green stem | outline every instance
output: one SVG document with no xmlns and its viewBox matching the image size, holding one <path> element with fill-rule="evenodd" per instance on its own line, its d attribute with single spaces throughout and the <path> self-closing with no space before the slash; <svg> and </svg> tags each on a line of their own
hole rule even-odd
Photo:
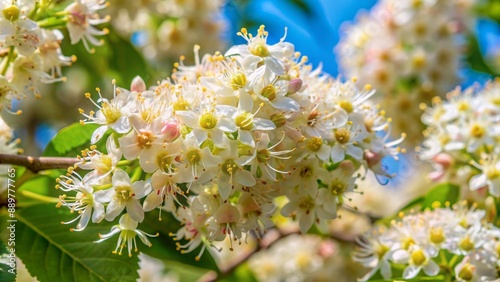
<svg viewBox="0 0 500 282">
<path fill-rule="evenodd" d="M 2 70 L 1 73 L 1 75 L 5 75 L 12 60 L 14 56 L 14 52 L 15 48 L 14 46 L 10 46 L 9 51 L 7 56 L 8 57 L 3 60 L 6 60 Z"/>
<path fill-rule="evenodd" d="M 98 185 L 96 185 L 92 186 L 95 191 L 99 191 L 108 189 L 114 186 L 113 185 L 111 182 L 110 184 Z"/>
<path fill-rule="evenodd" d="M 117 165 L 118 166 L 129 166 L 129 165 L 133 164 L 133 161 L 126 160 L 122 160 L 118 162 Z"/>
<path fill-rule="evenodd" d="M 453 267 L 458 259 L 459 259 L 459 256 L 458 255 L 454 255 L 450 261 L 449 264 L 448 264 L 451 269 L 453 269 Z"/>
<path fill-rule="evenodd" d="M 441 260 L 441 264 L 444 265 L 448 266 L 446 265 L 448 265 L 447 261 L 446 256 L 442 250 L 441 250 L 439 255 L 440 255 Z"/>
<path fill-rule="evenodd" d="M 57 198 L 41 195 L 27 190 L 23 190 L 18 192 L 22 194 L 22 195 L 28 198 L 29 198 L 41 201 L 39 202 L 52 203 L 58 203 L 59 201 L 59 199 Z"/>
<path fill-rule="evenodd" d="M 141 167 L 137 167 L 134 172 L 134 173 L 131 178 L 131 182 L 135 182 L 135 181 L 139 180 L 140 177 L 142 173 L 142 169 Z"/>
<path fill-rule="evenodd" d="M 28 17 L 33 20 L 36 21 L 36 16 L 40 6 L 40 3 L 39 2 L 35 2 L 35 6 L 31 12 L 30 13 Z"/>
<path fill-rule="evenodd" d="M 58 28 L 65 27 L 67 22 L 68 21 L 66 17 L 61 18 L 57 18 L 51 17 L 53 18 L 48 18 L 38 22 L 38 25 L 42 28 L 46 28 L 53 29 Z"/>
</svg>

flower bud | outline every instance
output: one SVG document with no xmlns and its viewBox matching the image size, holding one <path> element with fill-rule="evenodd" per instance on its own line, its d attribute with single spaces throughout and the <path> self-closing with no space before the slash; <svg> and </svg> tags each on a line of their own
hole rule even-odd
<svg viewBox="0 0 500 282">
<path fill-rule="evenodd" d="M 161 130 L 161 132 L 164 136 L 165 134 L 165 140 L 168 142 L 170 142 L 176 139 L 180 134 L 180 130 L 177 122 L 173 121 L 170 121 L 166 122 Z"/>
<path fill-rule="evenodd" d="M 136 76 L 132 81 L 130 90 L 133 92 L 143 92 L 147 90 L 146 87 L 146 85 L 144 81 L 140 76 Z"/>
<path fill-rule="evenodd" d="M 293 94 L 299 91 L 302 87 L 303 82 L 302 81 L 300 78 L 294 78 L 289 81 L 288 90 L 287 94 Z"/>
</svg>

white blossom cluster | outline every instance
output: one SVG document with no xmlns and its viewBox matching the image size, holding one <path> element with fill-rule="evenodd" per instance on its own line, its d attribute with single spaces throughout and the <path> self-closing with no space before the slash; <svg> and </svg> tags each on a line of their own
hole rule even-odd
<svg viewBox="0 0 500 282">
<path fill-rule="evenodd" d="M 226 24 L 221 11 L 225 1 L 219 0 L 215 1 L 195 0 L 154 0 L 150 1 L 122 0 L 110 0 L 111 23 L 116 31 L 125 36 L 131 38 L 133 43 L 141 49 L 145 57 L 154 63 L 177 61 L 179 57 L 185 55 L 185 50 L 190 50 L 195 43 L 203 46 L 205 53 L 212 53 L 225 47 L 222 38 L 222 34 L 225 28 Z M 193 60 L 193 56 L 188 56 L 189 61 Z"/>
<path fill-rule="evenodd" d="M 477 190 L 481 188 L 488 188 L 490 194 L 496 197 L 500 197 L 500 148 L 497 144 L 500 140 L 500 81 L 488 82 L 483 88 L 475 86 L 462 90 L 458 88 L 448 94 L 446 100 L 435 98 L 431 107 L 424 107 L 424 113 L 421 121 L 429 127 L 424 131 L 425 140 L 419 153 L 421 158 L 432 162 L 436 170 L 431 174 L 431 179 L 437 180 L 455 177 L 459 174 L 464 174 L 462 178 L 470 178 L 469 186 L 471 190 Z"/>
<path fill-rule="evenodd" d="M 107 21 L 107 17 L 101 18 L 95 13 L 106 7 L 104 0 L 77 0 L 71 3 L 62 11 L 54 12 L 51 1 L 17 0 L 0 0 L 0 52 L 2 59 L 0 66 L 0 108 L 12 109 L 11 101 L 15 99 L 20 100 L 33 93 L 38 98 L 40 94 L 38 83 L 51 83 L 66 80 L 62 75 L 61 68 L 70 65 L 77 59 L 73 56 L 69 57 L 62 53 L 60 45 L 63 39 L 63 33 L 58 29 L 67 28 L 72 45 L 82 41 L 88 51 L 92 51 L 89 44 L 96 45 L 103 44 L 95 37 L 107 33 L 106 29 L 100 30 L 94 26 Z"/>
<path fill-rule="evenodd" d="M 436 95 L 442 96 L 453 88 L 459 80 L 458 71 L 464 48 L 465 35 L 472 20 L 470 10 L 476 0 L 459 0 L 455 1 L 443 0 L 382 0 L 368 13 L 363 13 L 359 15 L 355 24 L 345 26 L 343 35 L 336 49 L 340 66 L 346 75 L 358 77 L 362 83 L 370 83 L 383 94 L 382 104 L 390 116 L 401 117 L 394 122 L 396 127 L 408 133 L 410 141 L 415 143 L 421 139 L 421 129 L 413 123 L 421 114 L 416 106 L 423 102 L 427 103 Z"/>
<path fill-rule="evenodd" d="M 248 262 L 249 266 L 259 281 L 277 282 L 282 281 L 290 282 L 297 281 L 326 281 L 331 279 L 332 275 L 332 270 L 338 274 L 341 269 L 335 265 L 341 262 L 334 259 L 339 253 L 338 245 L 334 241 L 321 239 L 319 236 L 293 234 L 281 239 L 275 243 L 268 249 L 259 252 L 252 256 Z M 338 282 L 343 279 L 339 277 Z"/>
<path fill-rule="evenodd" d="M 114 231 L 123 230 L 128 239 L 135 240 L 130 234 L 144 218 L 144 213 L 159 208 L 172 213 L 183 225 L 174 236 L 179 240 L 184 239 L 189 242 L 178 247 L 190 252 L 203 243 L 223 240 L 227 236 L 240 243 L 243 233 L 261 233 L 273 224 L 271 218 L 278 210 L 273 199 L 284 196 L 289 200 L 281 210 L 282 215 L 295 218 L 305 234 L 313 224 L 325 228 L 326 220 L 336 218 L 338 206 L 344 203 L 345 194 L 355 190 L 360 167 L 385 175 L 381 161 L 386 156 L 396 157 L 401 150 L 397 145 L 404 139 L 389 141 L 390 121 L 379 108 L 368 101 L 374 92 L 369 85 L 359 91 L 352 81 L 342 82 L 311 68 L 291 44 L 283 40 L 271 46 L 267 42 L 267 33 L 262 25 L 254 36 L 243 29 L 240 34 L 249 44 L 232 46 L 225 54 L 206 55 L 193 66 L 178 64 L 173 76 L 149 91 L 140 77 L 133 80 L 130 90 L 115 87 L 113 99 L 108 100 L 100 95 L 96 103 L 98 112 L 81 113 L 86 117 L 82 122 L 101 125 L 92 135 L 92 143 L 96 143 L 107 133 L 111 133 L 106 142 L 106 151 L 100 152 L 94 146 L 83 152 L 78 168 L 91 171 L 82 177 L 72 169 L 59 180 L 59 188 L 68 192 L 77 192 L 76 197 L 61 196 L 61 204 L 79 212 L 76 230 L 84 230 L 91 217 L 93 222 L 112 221 L 126 211 Z M 119 241 L 116 249 L 123 247 Z"/>
<path fill-rule="evenodd" d="M 500 266 L 500 229 L 484 221 L 485 211 L 467 207 L 467 203 L 461 203 L 451 207 L 439 208 L 422 212 L 405 215 L 401 215 L 401 219 L 393 222 L 389 228 L 380 227 L 374 229 L 363 237 L 358 239 L 359 247 L 353 258 L 371 270 L 359 281 L 368 281 L 378 270 L 384 279 L 390 279 L 393 275 L 394 264 L 404 265 L 403 279 L 412 279 L 418 276 L 423 276 L 422 272 L 428 276 L 435 276 L 448 273 L 457 281 L 496 281 L 500 278 L 497 271 Z"/>
</svg>

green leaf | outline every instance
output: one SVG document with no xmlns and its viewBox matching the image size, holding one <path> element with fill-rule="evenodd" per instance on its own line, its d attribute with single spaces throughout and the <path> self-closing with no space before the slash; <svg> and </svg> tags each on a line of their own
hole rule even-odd
<svg viewBox="0 0 500 282">
<path fill-rule="evenodd" d="M 56 135 L 49 143 L 43 153 L 43 156 L 68 156 L 75 157 L 80 154 L 82 150 L 89 147 L 91 139 L 93 132 L 100 126 L 95 124 L 88 124 L 82 125 L 79 123 L 74 123 L 60 130 Z"/>
<path fill-rule="evenodd" d="M 468 36 L 468 52 L 466 56 L 466 60 L 470 67 L 474 70 L 496 76 L 500 75 L 496 71 L 492 69 L 490 65 L 485 61 L 481 53 L 479 44 L 475 36 Z"/>
<path fill-rule="evenodd" d="M 192 252 L 183 254 L 178 250 L 176 248 L 176 243 L 186 243 L 186 241 L 176 242 L 173 237 L 168 234 L 172 233 L 176 233 L 181 226 L 179 222 L 170 214 L 166 212 L 162 212 L 162 221 L 159 221 L 158 209 L 145 214 L 145 218 L 138 228 L 150 234 L 160 233 L 158 237 L 150 238 L 152 244 L 152 248 L 145 248 L 142 250 L 145 254 L 163 261 L 175 261 L 197 267 L 201 267 L 212 270 L 219 270 L 214 260 L 207 249 L 205 251 L 198 262 L 195 258 L 198 254 L 200 247 Z"/>
<path fill-rule="evenodd" d="M 7 245 L 0 241 L 0 281 L 15 281 L 16 277 L 16 269 L 15 254 L 10 252 L 11 248 L 7 246 Z"/>
<path fill-rule="evenodd" d="M 449 183 L 442 183 L 433 188 L 428 192 L 426 196 L 422 206 L 422 211 L 426 208 L 431 208 L 434 202 L 440 202 L 443 207 L 447 201 L 452 205 L 456 203 L 459 197 L 460 186 Z"/>
<path fill-rule="evenodd" d="M 16 196 L 18 205 L 18 207 L 25 207 L 36 204 L 40 204 L 40 200 L 35 199 L 27 194 L 34 193 L 38 195 L 42 195 L 44 197 L 52 197 L 56 200 L 61 193 L 55 187 L 56 183 L 54 178 L 46 175 L 35 175 L 34 177 L 24 182 L 17 190 Z"/>
<path fill-rule="evenodd" d="M 190 265 L 183 264 L 176 261 L 162 261 L 165 265 L 165 269 L 168 271 L 173 271 L 179 279 L 179 281 L 199 281 L 201 277 L 203 277 L 208 272 L 212 270 L 200 268 Z"/>
<path fill-rule="evenodd" d="M 66 209 L 56 209 L 53 204 L 43 204 L 21 209 L 16 212 L 16 253 L 26 266 L 30 274 L 42 282 L 49 281 L 63 282 L 68 281 L 137 281 L 138 258 L 136 254 L 131 257 L 112 254 L 117 242 L 117 236 L 98 244 L 93 242 L 98 238 L 97 233 L 108 233 L 113 223 L 103 221 L 99 224 L 90 224 L 83 232 L 69 232 L 69 225 L 62 225 L 60 221 L 67 221 L 76 217 Z M 5 216 L 1 221 L 6 221 Z"/>
<path fill-rule="evenodd" d="M 231 274 L 224 278 L 220 279 L 220 281 L 229 282 L 233 281 L 246 282 L 256 282 L 258 281 L 254 275 L 248 264 L 245 263 L 237 267 Z"/>
</svg>

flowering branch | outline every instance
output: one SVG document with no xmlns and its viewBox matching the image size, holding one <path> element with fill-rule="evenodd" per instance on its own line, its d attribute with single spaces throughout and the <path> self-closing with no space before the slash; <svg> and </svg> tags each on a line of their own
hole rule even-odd
<svg viewBox="0 0 500 282">
<path fill-rule="evenodd" d="M 65 169 L 73 165 L 80 160 L 76 158 L 58 157 L 37 157 L 16 155 L 4 154 L 0 154 L 0 164 L 6 164 L 17 165 L 25 167 L 35 173 L 43 170 L 54 169 Z"/>
</svg>

